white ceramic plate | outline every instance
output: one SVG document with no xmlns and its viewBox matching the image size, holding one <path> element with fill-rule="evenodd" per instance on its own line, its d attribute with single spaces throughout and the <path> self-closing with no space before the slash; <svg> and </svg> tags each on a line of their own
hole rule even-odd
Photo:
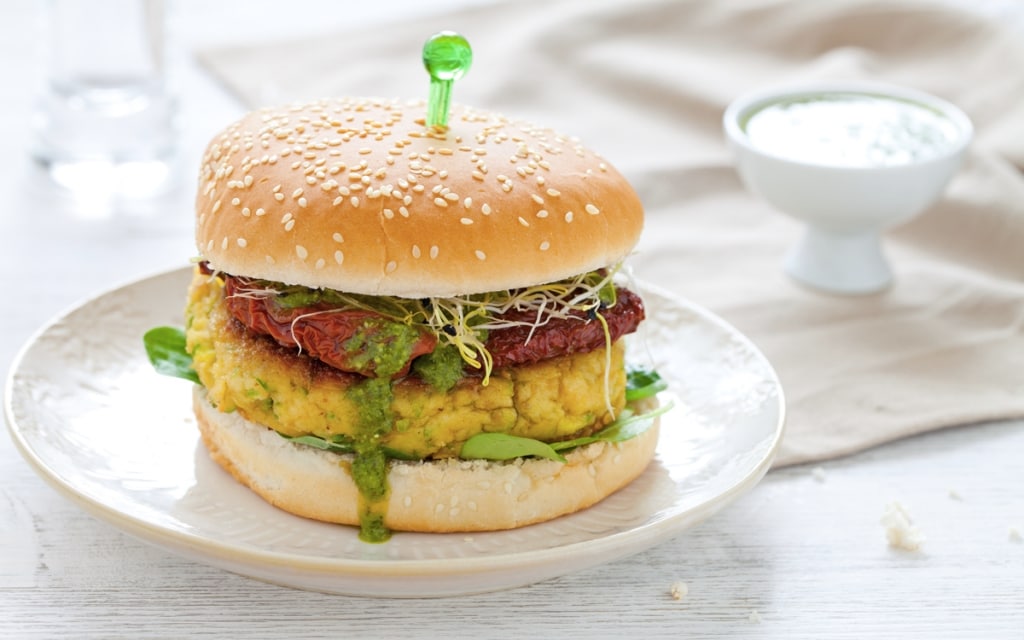
<svg viewBox="0 0 1024 640">
<path fill-rule="evenodd" d="M 9 429 L 22 454 L 48 482 L 87 510 L 130 534 L 194 560 L 281 585 L 341 594 L 396 597 L 439 596 L 482 592 L 524 585 L 618 559 L 656 545 L 709 516 L 755 485 L 767 470 L 781 438 L 784 412 L 782 391 L 770 364 L 748 340 L 711 313 L 643 286 L 649 321 L 630 346 L 639 357 L 650 357 L 672 386 L 663 399 L 675 402 L 663 419 L 657 458 L 636 482 L 584 512 L 513 531 L 479 534 L 395 534 L 388 543 L 376 545 L 359 542 L 356 529 L 305 520 L 274 509 L 232 479 L 210 460 L 199 440 L 190 407 L 190 383 L 154 374 L 143 351 L 141 336 L 151 326 L 182 323 L 182 304 L 191 270 L 181 269 L 144 279 L 91 299 L 43 328 L 23 349 L 7 381 L 5 408 Z"/>
</svg>

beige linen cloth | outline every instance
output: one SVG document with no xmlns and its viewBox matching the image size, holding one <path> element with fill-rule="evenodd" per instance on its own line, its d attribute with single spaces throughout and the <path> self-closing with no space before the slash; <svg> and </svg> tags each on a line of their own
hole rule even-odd
<svg viewBox="0 0 1024 640">
<path fill-rule="evenodd" d="M 1024 35 L 937 3 L 878 1 L 545 1 L 517 1 L 421 19 L 279 43 L 201 52 L 200 59 L 251 107 L 335 94 L 425 98 L 428 80 L 418 58 L 423 41 L 436 30 L 451 29 L 463 33 L 475 47 L 473 70 L 454 86 L 454 99 L 553 127 L 582 139 L 627 174 L 640 193 L 648 213 L 646 230 L 632 263 L 636 274 L 715 311 L 750 337 L 768 356 L 781 377 L 788 399 L 788 428 L 776 465 L 822 460 L 938 428 L 1024 415 L 1024 98 Z M 976 125 L 976 140 L 945 198 L 918 218 L 887 235 L 886 246 L 898 278 L 891 290 L 858 298 L 824 295 L 798 286 L 780 272 L 783 255 L 799 236 L 800 227 L 745 191 L 732 167 L 719 125 L 724 106 L 739 94 L 778 83 L 842 78 L 905 84 L 943 97 L 963 107 Z"/>
</svg>

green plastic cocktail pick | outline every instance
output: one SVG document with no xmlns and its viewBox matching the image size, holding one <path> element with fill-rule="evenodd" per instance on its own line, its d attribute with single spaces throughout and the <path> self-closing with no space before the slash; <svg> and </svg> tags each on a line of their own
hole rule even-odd
<svg viewBox="0 0 1024 640">
<path fill-rule="evenodd" d="M 446 127 L 448 122 L 452 83 L 463 76 L 472 64 L 472 50 L 467 40 L 459 34 L 449 31 L 442 31 L 432 36 L 424 45 L 422 55 L 424 65 L 431 78 L 426 121 L 428 126 Z"/>
</svg>

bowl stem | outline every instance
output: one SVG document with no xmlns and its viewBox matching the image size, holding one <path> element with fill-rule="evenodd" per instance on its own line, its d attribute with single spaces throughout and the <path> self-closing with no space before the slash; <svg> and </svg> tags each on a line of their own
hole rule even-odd
<svg viewBox="0 0 1024 640">
<path fill-rule="evenodd" d="M 833 293 L 846 294 L 863 294 L 872 293 L 888 287 L 892 280 L 892 273 L 882 249 L 880 234 L 876 231 L 841 233 L 808 226 L 800 241 L 788 254 L 785 265 L 786 272 L 796 280 L 811 287 Z"/>
</svg>

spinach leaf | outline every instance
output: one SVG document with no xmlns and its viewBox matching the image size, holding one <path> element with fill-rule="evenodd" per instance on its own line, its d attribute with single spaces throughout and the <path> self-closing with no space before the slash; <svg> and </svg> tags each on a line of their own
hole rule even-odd
<svg viewBox="0 0 1024 640">
<path fill-rule="evenodd" d="M 668 385 L 660 376 L 657 371 L 634 367 L 627 370 L 626 400 L 630 402 L 650 397 L 658 393 L 667 389 Z"/>
<path fill-rule="evenodd" d="M 354 450 L 350 442 L 333 442 L 318 436 L 313 435 L 297 436 L 293 437 L 280 434 L 279 435 L 292 442 L 309 446 L 319 449 L 339 454 L 352 453 Z"/>
<path fill-rule="evenodd" d="M 156 371 L 161 374 L 185 379 L 197 384 L 201 384 L 198 376 L 192 366 L 192 358 L 186 349 L 186 341 L 184 329 L 176 327 L 164 326 L 151 329 L 144 334 L 143 341 L 148 358 Z"/>
<path fill-rule="evenodd" d="M 462 459 L 510 460 L 518 457 L 535 456 L 565 462 L 562 452 L 599 441 L 610 442 L 622 442 L 638 436 L 652 426 L 655 418 L 672 409 L 672 404 L 668 403 L 641 414 L 635 414 L 630 410 L 624 410 L 617 419 L 600 431 L 591 435 L 549 444 L 535 439 L 498 433 L 483 433 L 475 435 L 465 442 L 460 453 Z"/>
<path fill-rule="evenodd" d="M 500 433 L 480 433 L 472 437 L 463 444 L 460 454 L 462 459 L 508 460 L 528 456 L 533 456 L 545 458 L 565 463 L 565 458 L 558 453 L 549 445 L 541 441 L 529 438 Z"/>
<path fill-rule="evenodd" d="M 338 454 L 348 454 L 356 452 L 352 438 L 341 435 L 335 436 L 330 440 L 311 434 L 300 436 L 288 436 L 278 432 L 281 437 L 289 441 Z M 419 460 L 421 458 L 382 445 L 381 449 L 387 458 L 411 461 Z"/>
</svg>

